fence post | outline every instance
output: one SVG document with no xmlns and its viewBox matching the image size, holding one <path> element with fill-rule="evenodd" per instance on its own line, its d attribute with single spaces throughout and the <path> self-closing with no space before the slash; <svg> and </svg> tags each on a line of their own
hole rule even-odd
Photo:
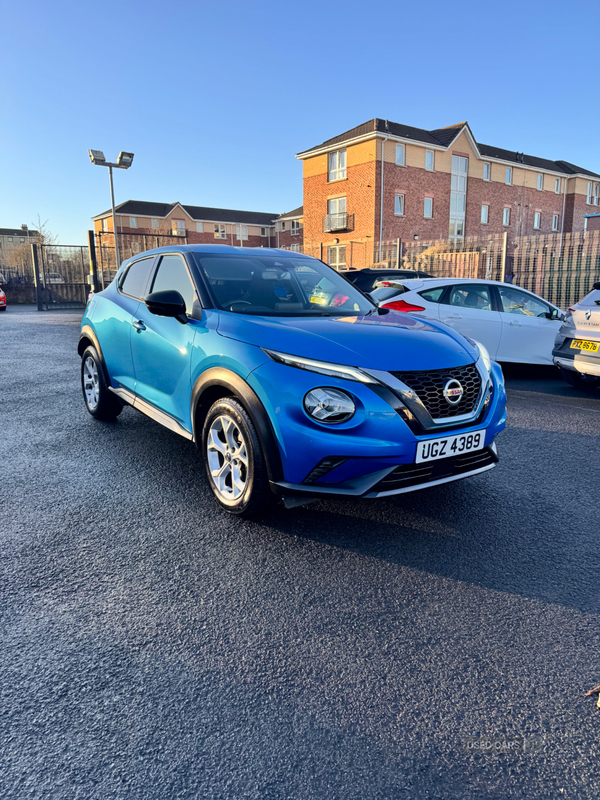
<svg viewBox="0 0 600 800">
<path fill-rule="evenodd" d="M 504 283 L 505 277 L 506 266 L 507 244 L 507 231 L 504 231 L 502 240 L 501 261 L 501 272 L 500 281 Z"/>
<path fill-rule="evenodd" d="M 398 269 L 400 266 L 400 238 L 397 238 L 396 247 L 397 247 L 397 251 L 396 268 Z"/>
<path fill-rule="evenodd" d="M 41 296 L 42 289 L 40 282 L 39 264 L 37 246 L 32 243 L 31 245 L 33 269 L 34 273 L 34 281 L 36 289 L 37 307 L 38 311 L 42 311 L 42 294 Z"/>
<path fill-rule="evenodd" d="M 94 231 L 88 230 L 88 241 L 89 263 L 89 281 L 92 291 L 95 292 L 99 290 L 98 272 L 97 263 L 95 243 Z"/>
</svg>

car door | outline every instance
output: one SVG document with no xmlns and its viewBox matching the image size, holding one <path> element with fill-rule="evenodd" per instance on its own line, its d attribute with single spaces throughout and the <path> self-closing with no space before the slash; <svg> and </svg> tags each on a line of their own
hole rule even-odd
<svg viewBox="0 0 600 800">
<path fill-rule="evenodd" d="M 135 316 L 140 305 L 140 298 L 144 296 L 146 288 L 155 260 L 153 256 L 132 262 L 120 277 L 116 297 L 112 300 L 99 304 L 100 314 L 94 317 L 94 324 L 99 340 L 106 367 L 113 387 L 122 387 L 134 392 L 135 378 L 131 347 L 131 341 Z"/>
<path fill-rule="evenodd" d="M 440 320 L 464 335 L 482 343 L 488 350 L 492 359 L 497 359 L 497 355 L 502 333 L 502 323 L 500 313 L 494 309 L 492 294 L 490 286 L 484 283 L 460 283 L 452 285 L 442 299 L 440 306 Z"/>
<path fill-rule="evenodd" d="M 553 312 L 554 308 L 536 296 L 511 286 L 497 285 L 495 289 L 499 294 L 502 323 L 502 333 L 497 360 L 537 364 L 552 364 L 552 351 L 556 335 L 562 323 L 560 319 L 550 319 L 549 315 Z"/>
<path fill-rule="evenodd" d="M 142 302 L 138 310 L 131 342 L 136 381 L 135 388 L 136 395 L 174 418 L 191 432 L 190 405 L 190 376 L 191 354 L 198 322 L 188 317 L 188 324 L 183 324 L 175 318 L 153 315 Z M 191 313 L 196 294 L 186 263 L 182 255 L 175 253 L 169 253 L 161 257 L 152 279 L 148 294 L 159 291 L 174 290 L 179 292 L 185 300 L 187 315 Z"/>
</svg>

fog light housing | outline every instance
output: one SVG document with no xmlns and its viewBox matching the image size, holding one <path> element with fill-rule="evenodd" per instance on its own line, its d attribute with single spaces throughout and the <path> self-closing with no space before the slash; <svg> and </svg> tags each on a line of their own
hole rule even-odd
<svg viewBox="0 0 600 800">
<path fill-rule="evenodd" d="M 344 391 L 331 387 L 320 387 L 309 391 L 304 397 L 304 407 L 309 416 L 322 423 L 331 424 L 338 424 L 347 421 L 354 415 L 356 408 L 352 397 Z"/>
</svg>

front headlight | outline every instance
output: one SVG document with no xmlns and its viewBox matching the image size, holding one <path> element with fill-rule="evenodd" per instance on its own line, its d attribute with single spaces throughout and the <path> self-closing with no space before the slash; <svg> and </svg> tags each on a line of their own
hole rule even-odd
<svg viewBox="0 0 600 800">
<path fill-rule="evenodd" d="M 475 340 L 471 340 L 479 350 L 481 360 L 482 360 L 486 368 L 488 373 L 491 373 L 491 358 L 487 349 L 483 344 Z"/>
<path fill-rule="evenodd" d="M 346 379 L 363 383 L 378 383 L 378 381 L 365 372 L 358 368 L 342 365 L 333 364 L 319 361 L 298 356 L 294 356 L 263 348 L 264 352 L 274 361 L 297 368 L 333 377 Z"/>
<path fill-rule="evenodd" d="M 304 398 L 304 407 L 308 414 L 316 420 L 323 423 L 332 424 L 344 422 L 350 419 L 355 414 L 355 404 L 351 396 L 345 392 L 331 387 L 321 387 L 309 391 Z"/>
</svg>

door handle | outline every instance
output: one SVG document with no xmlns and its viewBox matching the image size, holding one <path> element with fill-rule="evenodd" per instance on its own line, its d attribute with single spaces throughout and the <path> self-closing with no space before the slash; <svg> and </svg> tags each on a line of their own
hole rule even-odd
<svg viewBox="0 0 600 800">
<path fill-rule="evenodd" d="M 457 314 L 453 314 L 455 315 L 450 315 L 445 318 L 447 319 L 451 319 L 458 320 L 462 319 L 462 316 Z"/>
<path fill-rule="evenodd" d="M 146 327 L 142 320 L 136 320 L 138 321 L 133 321 L 131 324 L 138 332 L 146 330 Z"/>
<path fill-rule="evenodd" d="M 509 323 L 511 326 L 522 327 L 522 325 L 520 322 L 514 321 L 510 321 L 510 323 Z"/>
</svg>

